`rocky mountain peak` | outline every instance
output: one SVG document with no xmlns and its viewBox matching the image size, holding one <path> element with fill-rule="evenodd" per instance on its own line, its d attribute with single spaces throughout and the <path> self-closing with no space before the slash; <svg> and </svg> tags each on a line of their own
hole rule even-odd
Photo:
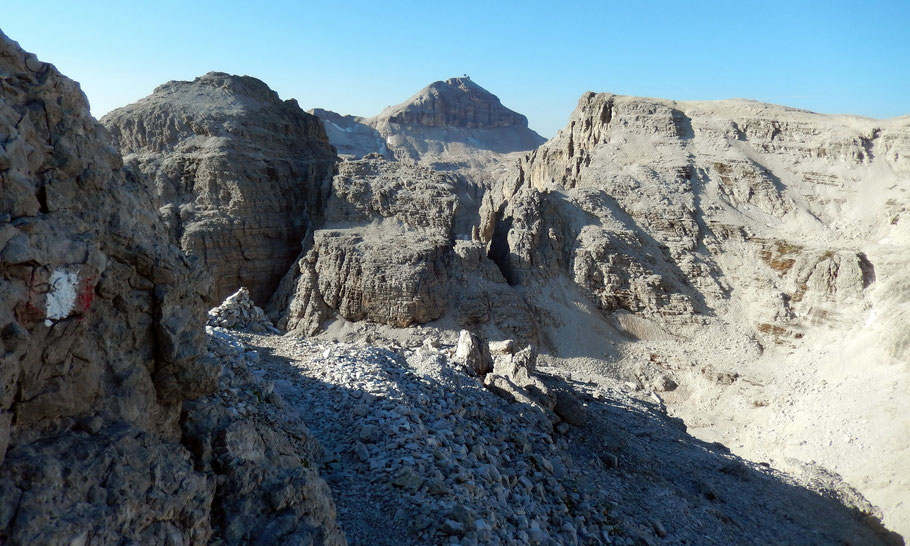
<svg viewBox="0 0 910 546">
<path fill-rule="evenodd" d="M 305 152 L 311 152 L 309 145 L 313 138 L 325 141 L 324 133 L 316 118 L 305 113 L 295 100 L 281 100 L 278 94 L 262 81 L 250 76 L 231 75 L 221 72 L 210 72 L 191 81 L 171 81 L 157 87 L 152 94 L 133 104 L 115 110 L 104 116 L 103 121 L 113 133 L 115 142 L 123 153 L 158 152 L 169 150 L 177 143 L 192 137 L 215 137 L 231 135 L 246 138 L 265 132 L 275 133 L 281 140 L 275 145 L 290 149 L 306 148 Z M 141 125 L 133 126 L 137 116 L 144 118 Z"/>
<path fill-rule="evenodd" d="M 406 101 L 383 112 L 377 118 L 386 118 L 392 123 L 430 127 L 491 128 L 514 127 L 527 128 L 528 122 L 526 117 L 503 106 L 498 97 L 476 83 L 468 77 L 460 77 L 432 83 Z"/>
<path fill-rule="evenodd" d="M 278 94 L 257 78 L 210 72 L 191 81 L 172 81 L 158 87 L 152 95 L 107 114 L 102 120 L 127 163 L 133 165 L 147 178 L 158 199 L 159 212 L 167 224 L 173 242 L 190 254 L 198 257 L 215 278 L 215 300 L 219 300 L 243 286 L 249 286 L 254 299 L 265 302 L 299 251 L 299 245 L 312 217 L 320 208 L 322 187 L 331 179 L 336 157 L 318 118 L 302 111 L 295 100 L 282 101 Z"/>
<path fill-rule="evenodd" d="M 505 107 L 497 97 L 466 76 L 432 83 L 401 104 L 389 107 L 376 116 L 369 118 L 342 115 L 322 109 L 311 110 L 323 123 L 330 142 L 342 157 L 361 158 L 369 154 L 377 154 L 385 158 L 416 162 L 443 170 L 466 167 L 478 167 L 498 162 L 503 154 L 533 150 L 546 140 L 529 128 L 527 117 Z"/>
<path fill-rule="evenodd" d="M 223 101 L 224 97 L 234 96 L 245 97 L 260 102 L 274 104 L 282 103 L 277 93 L 269 88 L 267 84 L 256 78 L 249 76 L 234 75 L 222 72 L 211 71 L 190 81 L 173 80 L 159 86 L 154 90 L 153 95 L 183 93 L 193 89 L 197 90 L 206 89 L 215 93 L 214 99 L 219 92 Z"/>
</svg>

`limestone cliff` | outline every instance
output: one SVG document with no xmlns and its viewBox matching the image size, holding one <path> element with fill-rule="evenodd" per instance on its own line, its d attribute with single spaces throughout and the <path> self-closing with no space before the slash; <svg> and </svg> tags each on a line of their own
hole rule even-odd
<svg viewBox="0 0 910 546">
<path fill-rule="evenodd" d="M 336 315 L 348 320 L 366 320 L 402 327 L 439 318 L 446 309 L 446 285 L 448 265 L 451 261 L 456 200 L 451 179 L 429 169 L 372 158 L 341 163 L 326 207 L 325 222 L 314 234 L 312 242 L 285 279 L 275 298 L 275 307 L 282 316 L 280 326 L 307 334 L 315 333 L 323 321 Z"/>
<path fill-rule="evenodd" d="M 248 286 L 255 301 L 265 303 L 300 250 L 299 244 L 325 199 L 336 159 L 321 123 L 313 116 L 302 111 L 294 100 L 282 101 L 267 85 L 255 78 L 212 72 L 191 81 L 173 81 L 160 86 L 149 96 L 132 105 L 115 110 L 103 118 L 125 160 L 153 182 L 161 213 L 174 240 L 191 256 L 198 256 L 215 279 L 214 300 L 218 302 L 241 286 Z"/>
<path fill-rule="evenodd" d="M 883 120 L 819 114 L 751 101 L 687 102 L 587 93 L 582 97 L 566 128 L 549 142 L 524 157 L 490 194 L 482 212 L 480 236 L 509 281 L 551 299 L 553 279 L 569 278 L 618 330 L 638 340 L 626 344 L 617 366 L 636 378 L 675 376 L 669 395 L 680 415 L 702 425 L 707 436 L 742 443 L 749 457 L 789 456 L 822 462 L 841 473 L 886 511 L 886 523 L 909 529 L 910 515 L 902 505 L 902 484 L 910 477 L 897 454 L 905 449 L 906 428 L 889 417 L 904 412 L 910 380 L 905 323 L 910 312 L 907 269 L 910 220 L 910 117 Z M 613 345 L 573 339 L 564 315 L 540 316 L 558 355 L 610 353 Z M 823 430 L 857 440 L 845 448 L 813 432 Z M 744 375 L 751 378 L 732 389 L 718 388 L 710 383 L 731 384 Z M 874 399 L 853 395 L 872 390 Z M 586 326 L 599 320 L 587 315 Z"/>
</svg>

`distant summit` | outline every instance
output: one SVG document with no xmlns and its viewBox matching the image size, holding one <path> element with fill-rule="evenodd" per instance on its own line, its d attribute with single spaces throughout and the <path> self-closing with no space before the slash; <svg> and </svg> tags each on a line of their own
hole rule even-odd
<svg viewBox="0 0 910 546">
<path fill-rule="evenodd" d="M 505 107 L 497 97 L 467 77 L 458 77 L 432 83 L 402 103 L 388 108 L 372 118 L 345 116 L 321 109 L 312 110 L 323 122 L 330 140 L 340 155 L 359 158 L 370 153 L 376 153 L 385 157 L 420 162 L 444 169 L 488 164 L 502 154 L 533 150 L 546 140 L 528 127 L 526 116 Z"/>
<path fill-rule="evenodd" d="M 385 119 L 389 122 L 408 126 L 476 128 L 497 128 L 514 127 L 527 129 L 528 122 L 526 117 L 505 107 L 496 96 L 466 77 L 460 77 L 432 83 L 403 103 L 386 109 L 376 119 Z"/>
</svg>

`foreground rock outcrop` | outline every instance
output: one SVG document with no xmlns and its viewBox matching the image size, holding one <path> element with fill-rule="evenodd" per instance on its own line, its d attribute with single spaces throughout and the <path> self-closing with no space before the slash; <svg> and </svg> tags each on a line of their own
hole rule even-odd
<svg viewBox="0 0 910 546">
<path fill-rule="evenodd" d="M 301 471 L 285 463 L 239 467 L 238 457 L 248 452 L 250 424 L 237 416 L 218 417 L 215 424 L 198 427 L 204 408 L 183 403 L 225 390 L 224 364 L 211 354 L 203 324 L 212 280 L 168 240 L 167 230 L 155 211 L 153 191 L 123 165 L 104 128 L 89 115 L 88 103 L 77 85 L 0 33 L 0 327 L 0 542 L 12 544 L 115 543 L 126 540 L 142 543 L 204 544 L 216 536 L 233 542 L 258 535 L 340 545 L 345 540 L 335 524 L 332 500 L 315 471 Z M 218 463 L 183 446 L 191 429 L 208 431 Z M 290 497 L 269 508 L 246 492 L 286 488 Z M 271 450 L 281 450 L 281 433 L 264 424 L 255 430 L 270 439 Z M 234 530 L 235 495 L 243 495 L 241 530 Z M 282 507 L 299 497 L 308 499 L 287 510 Z M 276 513 L 282 513 L 282 525 L 275 527 Z"/>
<path fill-rule="evenodd" d="M 213 72 L 190 81 L 173 81 L 158 87 L 153 94 L 132 105 L 115 110 L 102 119 L 127 163 L 149 178 L 156 192 L 158 206 L 173 240 L 191 256 L 197 256 L 214 278 L 214 304 L 244 285 L 257 303 L 264 304 L 300 250 L 300 241 L 318 217 L 330 183 L 336 157 L 319 120 L 301 110 L 294 100 L 282 101 L 266 84 L 254 78 Z"/>
</svg>

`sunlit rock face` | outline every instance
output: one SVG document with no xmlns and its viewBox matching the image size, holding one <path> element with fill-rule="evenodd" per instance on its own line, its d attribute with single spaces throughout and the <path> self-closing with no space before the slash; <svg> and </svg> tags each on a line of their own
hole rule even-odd
<svg viewBox="0 0 910 546">
<path fill-rule="evenodd" d="M 294 100 L 282 101 L 267 85 L 255 78 L 212 72 L 191 81 L 173 81 L 158 87 L 153 94 L 135 103 L 111 112 L 103 118 L 124 158 L 148 179 L 156 193 L 160 213 L 169 228 L 172 239 L 191 256 L 197 256 L 215 279 L 213 299 L 216 303 L 242 286 L 248 287 L 255 302 L 267 301 L 280 279 L 299 252 L 302 237 L 318 215 L 330 183 L 336 158 L 321 123 L 313 116 L 302 111 Z"/>
</svg>

